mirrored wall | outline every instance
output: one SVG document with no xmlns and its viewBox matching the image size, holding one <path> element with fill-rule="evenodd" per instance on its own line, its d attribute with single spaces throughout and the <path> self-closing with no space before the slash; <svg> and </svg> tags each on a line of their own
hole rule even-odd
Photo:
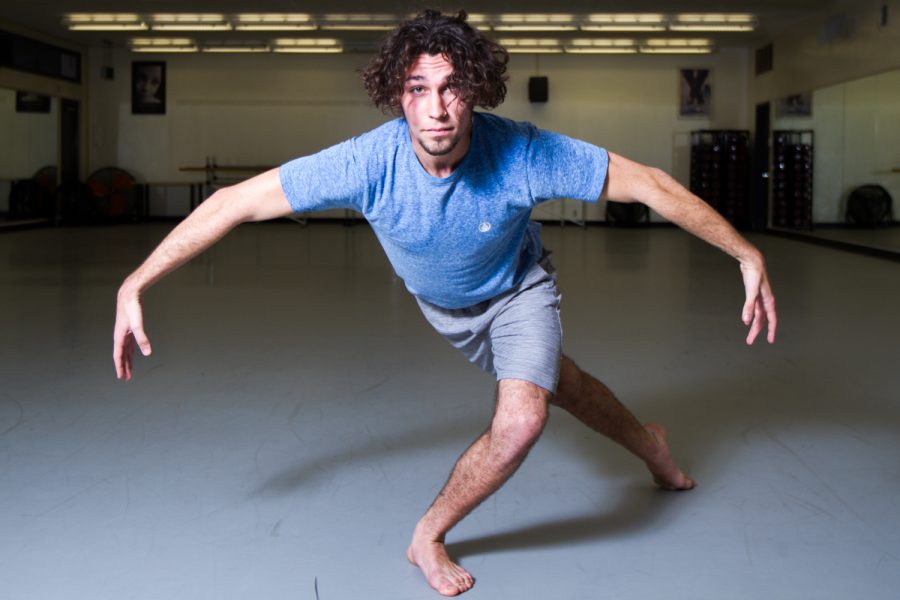
<svg viewBox="0 0 900 600">
<path fill-rule="evenodd" d="M 900 218 L 900 69 L 812 91 L 809 116 L 796 115 L 807 111 L 803 99 L 791 106 L 782 101 L 774 104 L 773 132 L 788 130 L 812 133 L 795 139 L 812 142 L 812 188 L 811 226 L 797 227 L 790 230 L 825 240 L 852 244 L 882 251 L 900 252 L 900 226 L 887 220 Z M 892 213 L 885 216 L 880 212 L 885 202 L 884 193 L 892 200 Z"/>
<path fill-rule="evenodd" d="M 55 190 L 59 143 L 59 98 L 24 93 L 0 88 L 0 130 L 3 134 L 0 144 L 0 226 L 26 222 L 49 221 L 51 211 L 48 205 Z"/>
</svg>

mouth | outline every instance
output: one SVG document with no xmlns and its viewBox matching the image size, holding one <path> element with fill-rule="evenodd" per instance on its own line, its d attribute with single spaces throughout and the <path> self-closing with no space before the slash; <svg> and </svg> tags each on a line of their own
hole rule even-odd
<svg viewBox="0 0 900 600">
<path fill-rule="evenodd" d="M 430 128 L 425 130 L 426 133 L 439 136 L 448 135 L 452 132 L 452 128 Z"/>
</svg>

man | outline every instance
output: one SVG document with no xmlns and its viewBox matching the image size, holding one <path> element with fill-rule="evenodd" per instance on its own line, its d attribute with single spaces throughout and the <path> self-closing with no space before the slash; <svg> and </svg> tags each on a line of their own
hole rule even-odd
<svg viewBox="0 0 900 600">
<path fill-rule="evenodd" d="M 565 196 L 595 202 L 603 191 L 610 201 L 639 202 L 738 259 L 747 295 L 741 318 L 750 328 L 746 343 L 752 343 L 768 321 L 768 341 L 774 342 L 776 319 L 774 300 L 761 254 L 709 207 L 665 174 L 577 140 L 473 110 L 475 106 L 494 108 L 505 98 L 507 52 L 465 23 L 465 12 L 453 17 L 429 10 L 392 32 L 362 78 L 375 104 L 403 116 L 356 138 L 214 194 L 177 227 L 119 289 L 113 356 L 119 378 L 131 379 L 134 345 L 146 355 L 152 351 L 142 325 L 141 296 L 148 287 L 213 244 L 239 223 L 283 217 L 295 211 L 341 207 L 355 208 L 368 219 L 391 261 L 433 326 L 467 357 L 498 378 L 495 414 L 488 430 L 460 457 L 442 491 L 416 526 L 407 558 L 420 568 L 431 586 L 444 595 L 458 595 L 474 586 L 474 577 L 450 559 L 443 544 L 448 531 L 514 474 L 543 429 L 551 402 L 569 411 L 588 426 L 613 439 L 645 461 L 656 483 L 665 489 L 686 490 L 695 485 L 671 459 L 664 429 L 656 424 L 643 425 L 600 383 L 562 354 L 555 274 L 541 243 L 537 226 L 529 222 L 531 207 L 542 201 Z"/>
</svg>

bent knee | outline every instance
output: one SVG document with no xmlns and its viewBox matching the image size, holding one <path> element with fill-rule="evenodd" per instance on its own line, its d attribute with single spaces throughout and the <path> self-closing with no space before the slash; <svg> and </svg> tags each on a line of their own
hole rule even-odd
<svg viewBox="0 0 900 600">
<path fill-rule="evenodd" d="M 502 433 L 506 437 L 519 442 L 521 444 L 530 444 L 541 434 L 548 420 L 548 413 L 545 405 L 542 409 L 529 410 L 518 413 L 505 418 L 496 420 L 494 428 L 498 433 Z"/>
<path fill-rule="evenodd" d="M 526 450 L 532 446 L 541 434 L 548 420 L 548 405 L 551 395 L 549 391 L 530 383 L 507 380 L 502 382 L 499 389 L 497 408 L 491 428 L 492 437 L 515 455 Z"/>
<path fill-rule="evenodd" d="M 543 415 L 537 414 L 523 415 L 519 418 L 502 420 L 493 424 L 491 430 L 491 446 L 497 460 L 502 463 L 516 463 L 522 460 L 539 439 L 547 420 L 546 411 Z"/>
</svg>

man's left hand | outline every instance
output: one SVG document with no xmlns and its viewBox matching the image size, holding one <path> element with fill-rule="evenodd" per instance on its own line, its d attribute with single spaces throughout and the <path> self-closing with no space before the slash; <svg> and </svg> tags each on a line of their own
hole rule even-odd
<svg viewBox="0 0 900 600">
<path fill-rule="evenodd" d="M 751 327 L 745 342 L 750 346 L 768 322 L 767 341 L 774 344 L 777 325 L 777 317 L 774 297 L 764 263 L 760 260 L 758 264 L 741 262 L 741 269 L 746 295 L 746 299 L 742 312 L 742 319 L 745 325 Z"/>
</svg>

